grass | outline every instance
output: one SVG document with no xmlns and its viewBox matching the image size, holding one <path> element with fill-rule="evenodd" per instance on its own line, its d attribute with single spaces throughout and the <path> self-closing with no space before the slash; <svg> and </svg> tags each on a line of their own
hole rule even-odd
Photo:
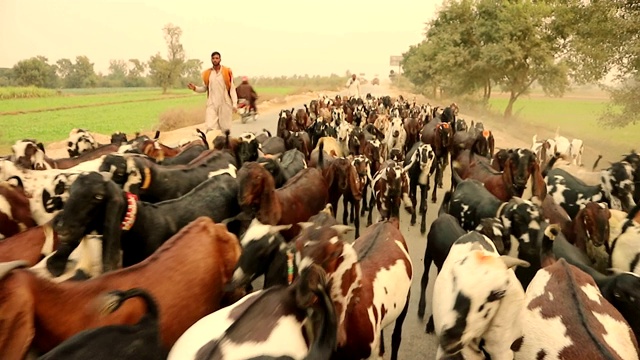
<svg viewBox="0 0 640 360">
<path fill-rule="evenodd" d="M 520 122 L 537 127 L 544 127 L 551 131 L 555 132 L 556 128 L 560 128 L 560 134 L 564 134 L 591 140 L 605 140 L 616 146 L 621 146 L 628 150 L 632 147 L 636 147 L 640 139 L 640 125 L 634 125 L 623 128 L 609 129 L 598 124 L 597 119 L 606 106 L 607 101 L 602 99 L 580 99 L 570 98 L 566 99 L 546 98 L 524 98 L 517 101 L 514 105 L 514 113 L 518 117 L 512 122 Z M 490 101 L 491 108 L 502 112 L 507 105 L 508 99 L 495 98 Z"/>
<path fill-rule="evenodd" d="M 10 153 L 10 146 L 17 140 L 25 138 L 34 138 L 46 144 L 50 142 L 66 139 L 72 128 L 83 128 L 108 135 L 116 131 L 131 133 L 138 131 L 149 131 L 158 128 L 165 131 L 184 126 L 184 122 L 199 123 L 203 121 L 205 94 L 195 94 L 187 89 L 175 89 L 163 96 L 159 89 L 148 88 L 132 90 L 126 87 L 115 92 L 113 88 L 107 89 L 76 89 L 64 90 L 62 94 L 38 98 L 25 98 L 0 100 L 0 154 Z M 255 87 L 261 101 L 300 92 L 302 90 L 292 87 Z M 171 114 L 179 114 L 182 119 L 174 119 Z"/>
<path fill-rule="evenodd" d="M 163 95 L 156 90 L 128 92 L 97 93 L 86 95 L 64 95 L 60 96 L 34 99 L 28 98 L 13 99 L 0 101 L 0 114 L 52 110 L 68 107 L 95 106 L 102 104 L 117 103 L 140 101 L 160 100 L 173 97 L 184 97 L 192 95 L 190 89 L 176 91 Z"/>
<path fill-rule="evenodd" d="M 608 94 L 595 86 L 574 89 L 561 98 L 546 97 L 540 89 L 533 89 L 530 94 L 520 98 L 515 102 L 513 110 L 514 117 L 506 121 L 502 116 L 508 102 L 508 94 L 498 92 L 494 92 L 489 102 L 489 109 L 481 109 L 476 102 L 462 98 L 450 99 L 421 99 L 435 105 L 445 105 L 455 101 L 461 106 L 460 110 L 466 120 L 482 121 L 491 128 L 497 128 L 526 143 L 531 145 L 532 137 L 537 134 L 539 139 L 553 137 L 559 127 L 559 134 L 570 139 L 579 138 L 583 140 L 585 145 L 584 164 L 591 164 L 600 153 L 604 156 L 604 160 L 613 161 L 619 160 L 621 154 L 628 153 L 630 149 L 640 149 L 640 124 L 614 129 L 602 127 L 597 120 L 608 103 Z M 400 90 L 414 93 L 421 92 L 405 79 L 394 84 Z M 601 167 L 607 162 L 600 162 Z"/>
</svg>

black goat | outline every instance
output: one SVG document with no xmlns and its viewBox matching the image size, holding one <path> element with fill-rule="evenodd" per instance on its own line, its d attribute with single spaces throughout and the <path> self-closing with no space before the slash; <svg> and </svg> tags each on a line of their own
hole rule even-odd
<svg viewBox="0 0 640 360">
<path fill-rule="evenodd" d="M 224 174 L 213 176 L 180 198 L 154 204 L 138 201 L 135 195 L 123 191 L 106 175 L 93 172 L 79 176 L 70 189 L 69 197 L 62 212 L 57 215 L 53 222 L 54 228 L 60 237 L 61 243 L 55 254 L 47 260 L 47 267 L 52 274 L 58 276 L 63 272 L 69 255 L 79 245 L 81 238 L 94 231 L 103 235 L 103 268 L 105 272 L 117 269 L 122 248 L 123 252 L 122 266 L 126 267 L 138 263 L 150 255 L 167 240 L 190 222 L 201 216 L 208 216 L 217 223 L 235 216 L 241 211 L 237 201 L 238 185 L 234 175 Z"/>
<path fill-rule="evenodd" d="M 138 195 L 141 200 L 153 203 L 177 198 L 184 195 L 207 179 L 210 173 L 216 171 L 236 169 L 238 164 L 232 155 L 223 151 L 219 151 L 210 155 L 204 164 L 198 165 L 163 167 L 143 158 L 134 156 L 106 155 L 98 171 L 113 173 L 112 180 L 126 191 Z"/>
<path fill-rule="evenodd" d="M 260 163 L 271 173 L 274 178 L 276 188 L 280 188 L 291 178 L 306 167 L 305 157 L 303 153 L 295 149 L 292 149 L 285 152 L 282 156 L 280 160 L 272 158 L 259 158 L 258 161 Z"/>
</svg>

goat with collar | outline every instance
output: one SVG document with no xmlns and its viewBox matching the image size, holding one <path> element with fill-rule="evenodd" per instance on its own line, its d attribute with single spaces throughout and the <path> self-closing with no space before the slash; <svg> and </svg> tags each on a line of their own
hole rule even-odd
<svg viewBox="0 0 640 360">
<path fill-rule="evenodd" d="M 208 159 L 204 164 L 173 167 L 166 167 L 137 156 L 107 155 L 98 171 L 112 173 L 112 180 L 126 191 L 138 195 L 141 200 L 154 203 L 178 198 L 186 194 L 207 179 L 210 172 L 230 168 L 236 168 L 236 161 L 232 155 L 224 152 L 219 152 Z"/>
<path fill-rule="evenodd" d="M 126 267 L 138 263 L 150 255 L 168 239 L 189 223 L 201 216 L 207 216 L 218 222 L 236 215 L 241 211 L 237 201 L 238 186 L 235 177 L 228 173 L 219 174 L 210 178 L 180 198 L 153 204 L 134 200 L 131 195 L 123 191 L 111 180 L 109 175 L 95 172 L 79 176 L 70 189 L 70 195 L 64 209 L 54 221 L 54 228 L 61 238 L 61 244 L 56 254 L 48 260 L 47 267 L 53 275 L 63 272 L 68 256 L 79 243 L 81 238 L 92 231 L 96 231 L 103 236 L 103 270 L 107 272 L 118 268 L 120 247 L 123 251 L 122 266 Z"/>
</svg>

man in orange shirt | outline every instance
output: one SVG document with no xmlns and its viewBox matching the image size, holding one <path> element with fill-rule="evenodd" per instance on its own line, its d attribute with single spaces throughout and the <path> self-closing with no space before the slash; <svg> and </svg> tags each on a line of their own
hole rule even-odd
<svg viewBox="0 0 640 360">
<path fill-rule="evenodd" d="M 201 93 L 207 92 L 207 105 L 205 119 L 206 131 L 215 130 L 223 132 L 231 129 L 232 117 L 232 113 L 237 112 L 237 105 L 238 101 L 231 69 L 220 64 L 221 60 L 221 56 L 219 52 L 215 51 L 211 55 L 212 68 L 205 70 L 202 75 L 204 86 L 197 86 L 192 83 L 188 83 L 188 88 L 196 92 Z"/>
</svg>

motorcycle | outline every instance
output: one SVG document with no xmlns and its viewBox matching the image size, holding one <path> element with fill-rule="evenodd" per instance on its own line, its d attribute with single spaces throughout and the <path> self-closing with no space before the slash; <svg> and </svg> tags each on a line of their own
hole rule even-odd
<svg viewBox="0 0 640 360">
<path fill-rule="evenodd" d="M 240 99 L 238 103 L 238 109 L 240 110 L 240 114 L 242 123 L 246 123 L 250 120 L 252 120 L 256 121 L 256 114 L 255 110 L 251 109 L 250 106 L 249 101 L 245 99 Z"/>
</svg>

